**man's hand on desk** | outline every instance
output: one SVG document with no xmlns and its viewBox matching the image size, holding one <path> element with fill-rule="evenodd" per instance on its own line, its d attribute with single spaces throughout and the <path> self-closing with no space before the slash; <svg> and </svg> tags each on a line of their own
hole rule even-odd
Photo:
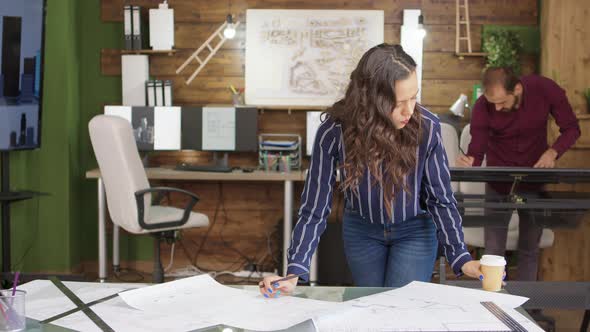
<svg viewBox="0 0 590 332">
<path fill-rule="evenodd" d="M 557 151 L 552 148 L 548 148 L 550 149 L 546 150 L 533 167 L 536 168 L 554 168 L 555 166 L 555 162 L 558 156 L 558 155 Z"/>
<path fill-rule="evenodd" d="M 264 278 L 259 284 L 260 288 L 259 289 L 261 294 L 267 298 L 273 298 L 292 294 L 296 286 L 298 281 L 298 276 L 291 279 L 277 282 L 276 280 L 283 279 L 282 277 L 278 276 L 270 276 Z M 288 277 L 292 275 L 288 275 Z"/>
<path fill-rule="evenodd" d="M 461 156 L 457 157 L 455 164 L 456 167 L 470 167 L 472 166 L 474 162 L 474 158 L 470 156 L 463 155 L 459 155 Z"/>
</svg>

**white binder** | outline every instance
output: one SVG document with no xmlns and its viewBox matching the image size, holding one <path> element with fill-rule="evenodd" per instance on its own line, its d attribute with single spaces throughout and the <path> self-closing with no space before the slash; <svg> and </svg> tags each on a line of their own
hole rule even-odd
<svg viewBox="0 0 590 332">
<path fill-rule="evenodd" d="M 123 105 L 130 106 L 146 106 L 146 94 L 145 83 L 149 78 L 149 63 L 147 55 L 122 55 L 121 63 L 122 67 L 122 97 Z"/>
<path fill-rule="evenodd" d="M 142 49 L 141 25 L 141 18 L 140 14 L 141 8 L 140 6 L 132 6 L 132 26 L 133 32 L 132 37 L 133 49 L 138 50 Z"/>
<path fill-rule="evenodd" d="M 169 9 L 167 3 L 159 4 L 159 9 L 149 9 L 149 27 L 150 45 L 153 50 L 171 50 L 174 46 L 174 9 Z"/>
<path fill-rule="evenodd" d="M 124 45 L 125 49 L 129 50 L 133 48 L 132 39 L 132 15 L 131 6 L 127 5 L 125 6 L 124 7 Z"/>
<path fill-rule="evenodd" d="M 173 102 L 172 101 L 172 81 L 170 80 L 165 80 L 163 85 L 164 91 L 163 90 L 164 96 L 164 106 L 172 106 Z"/>
</svg>

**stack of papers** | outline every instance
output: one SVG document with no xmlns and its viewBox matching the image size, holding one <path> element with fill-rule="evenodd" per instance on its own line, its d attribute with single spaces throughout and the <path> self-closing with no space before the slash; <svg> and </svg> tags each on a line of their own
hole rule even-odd
<svg viewBox="0 0 590 332">
<path fill-rule="evenodd" d="M 513 308 L 521 306 L 528 298 L 422 282 L 413 282 L 405 287 L 344 302 L 330 302 L 286 296 L 274 299 L 263 298 L 257 290 L 245 290 L 221 285 L 208 275 L 203 275 L 146 287 L 135 284 L 121 284 L 63 283 L 86 303 L 114 294 L 120 295 L 90 307 L 108 325 L 116 331 L 188 331 L 221 324 L 249 330 L 268 331 L 287 329 L 304 322 L 320 331 L 512 331 L 503 323 L 479 302 L 493 302 L 529 331 L 543 331 Z M 77 307 L 49 281 L 35 281 L 21 286 L 27 293 L 27 317 L 39 320 L 45 320 Z M 50 323 L 76 330 L 101 331 L 83 312 L 77 311 Z"/>
</svg>

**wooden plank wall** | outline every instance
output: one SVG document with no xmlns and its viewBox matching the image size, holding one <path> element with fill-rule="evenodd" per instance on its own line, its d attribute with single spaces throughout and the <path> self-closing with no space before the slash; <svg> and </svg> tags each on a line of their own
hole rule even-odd
<svg viewBox="0 0 590 332">
<path fill-rule="evenodd" d="M 174 56 L 156 55 L 150 56 L 150 73 L 158 79 L 173 79 L 175 104 L 188 105 L 232 102 L 228 87 L 229 83 L 241 88 L 244 84 L 245 43 L 245 9 L 374 9 L 385 10 L 385 42 L 399 43 L 403 9 L 422 8 L 427 35 L 424 41 L 423 104 L 435 112 L 445 112 L 461 92 L 471 96 L 472 85 L 479 81 L 485 59 L 478 57 L 467 57 L 461 60 L 454 55 L 455 27 L 455 0 L 367 0 L 349 1 L 327 0 L 237 0 L 221 1 L 169 0 L 170 7 L 175 9 L 175 41 L 177 52 Z M 266 233 L 272 232 L 272 248 L 275 256 L 280 239 L 274 230 L 282 218 L 282 190 L 280 185 L 226 184 L 222 185 L 226 213 L 218 213 L 217 222 L 199 258 L 199 264 L 212 269 L 226 268 L 229 262 L 238 261 L 232 268 L 240 267 L 240 255 L 224 245 L 219 233 L 223 228 L 223 238 L 235 248 L 257 259 L 264 255 L 264 250 L 259 250 L 258 244 L 266 242 Z M 538 25 L 537 0 L 470 0 L 473 51 L 480 51 L 482 24 Z M 189 87 L 183 82 L 197 66 L 191 65 L 178 77 L 174 72 L 194 50 L 222 23 L 230 11 L 242 23 L 238 29 L 236 38 L 226 43 Z M 298 133 L 305 139 L 305 113 L 300 111 L 287 112 L 280 110 L 262 112 L 259 117 L 260 132 L 280 132 Z M 123 3 L 143 6 L 145 17 L 149 8 L 157 7 L 157 0 L 101 0 L 101 17 L 104 22 L 122 22 Z M 204 184 L 172 183 L 194 191 L 204 198 L 198 208 L 213 220 L 218 202 L 220 184 Z M 120 75 L 120 50 L 102 49 L 101 70 L 104 75 Z M 165 164 L 173 164 L 181 161 L 198 162 L 208 158 L 207 154 L 192 152 L 158 154 L 154 161 Z M 195 253 L 198 243 L 205 237 L 202 230 L 187 231 L 183 241 L 190 255 Z M 235 165 L 256 165 L 255 154 L 232 154 L 229 161 Z M 528 73 L 535 72 L 536 57 L 527 56 L 522 59 L 524 71 Z M 189 259 L 182 251 L 177 253 L 175 267 L 184 267 Z M 303 184 L 296 184 L 294 197 L 298 198 Z M 276 267 L 276 262 L 266 257 L 265 266 Z M 162 256 L 167 263 L 169 254 L 164 252 Z"/>
<path fill-rule="evenodd" d="M 582 135 L 572 149 L 565 154 L 558 162 L 558 167 L 567 167 L 586 168 L 590 167 L 590 114 L 585 101 L 581 94 L 582 90 L 590 87 L 590 19 L 590 2 L 582 0 L 543 0 L 541 22 L 541 73 L 556 80 L 565 89 L 580 122 Z M 543 251 L 541 275 L 544 280 L 567 280 L 586 281 L 590 280 L 590 216 L 586 216 L 578 227 L 571 229 L 555 229 L 555 245 Z M 571 186 L 555 186 L 556 189 L 571 190 L 582 192 L 590 192 L 590 184 L 576 184 Z M 549 141 L 553 141 L 559 134 L 557 126 L 552 121 L 550 129 L 550 137 Z"/>
<path fill-rule="evenodd" d="M 582 94 L 583 90 L 590 88 L 590 1 L 578 0 L 544 0 L 541 21 L 541 43 L 542 53 L 540 61 L 541 67 L 541 72 L 545 75 L 554 79 L 566 90 L 571 103 L 577 113 L 589 113 L 590 111 Z"/>
</svg>

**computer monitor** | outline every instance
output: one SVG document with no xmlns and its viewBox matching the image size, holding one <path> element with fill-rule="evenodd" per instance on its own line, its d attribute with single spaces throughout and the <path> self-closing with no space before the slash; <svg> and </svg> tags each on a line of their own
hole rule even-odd
<svg viewBox="0 0 590 332">
<path fill-rule="evenodd" d="M 108 115 L 120 116 L 132 124 L 134 136 L 139 151 L 193 150 L 214 152 L 214 163 L 202 169 L 212 171 L 217 167 L 228 169 L 227 152 L 256 152 L 258 148 L 258 128 L 257 109 L 252 107 L 216 106 L 190 107 L 163 107 L 125 106 L 105 106 L 104 113 Z"/>
<path fill-rule="evenodd" d="M 258 151 L 258 127 L 257 108 L 244 106 L 240 107 L 228 106 L 206 106 L 202 107 L 183 107 L 182 114 L 182 149 L 214 152 L 214 160 L 211 166 L 228 167 L 227 161 L 228 157 L 227 152 L 254 152 Z"/>
<path fill-rule="evenodd" d="M 45 0 L 2 0 L 0 4 L 0 128 L 0 151 L 34 149 L 40 147 L 41 110 L 44 32 Z"/>
</svg>

